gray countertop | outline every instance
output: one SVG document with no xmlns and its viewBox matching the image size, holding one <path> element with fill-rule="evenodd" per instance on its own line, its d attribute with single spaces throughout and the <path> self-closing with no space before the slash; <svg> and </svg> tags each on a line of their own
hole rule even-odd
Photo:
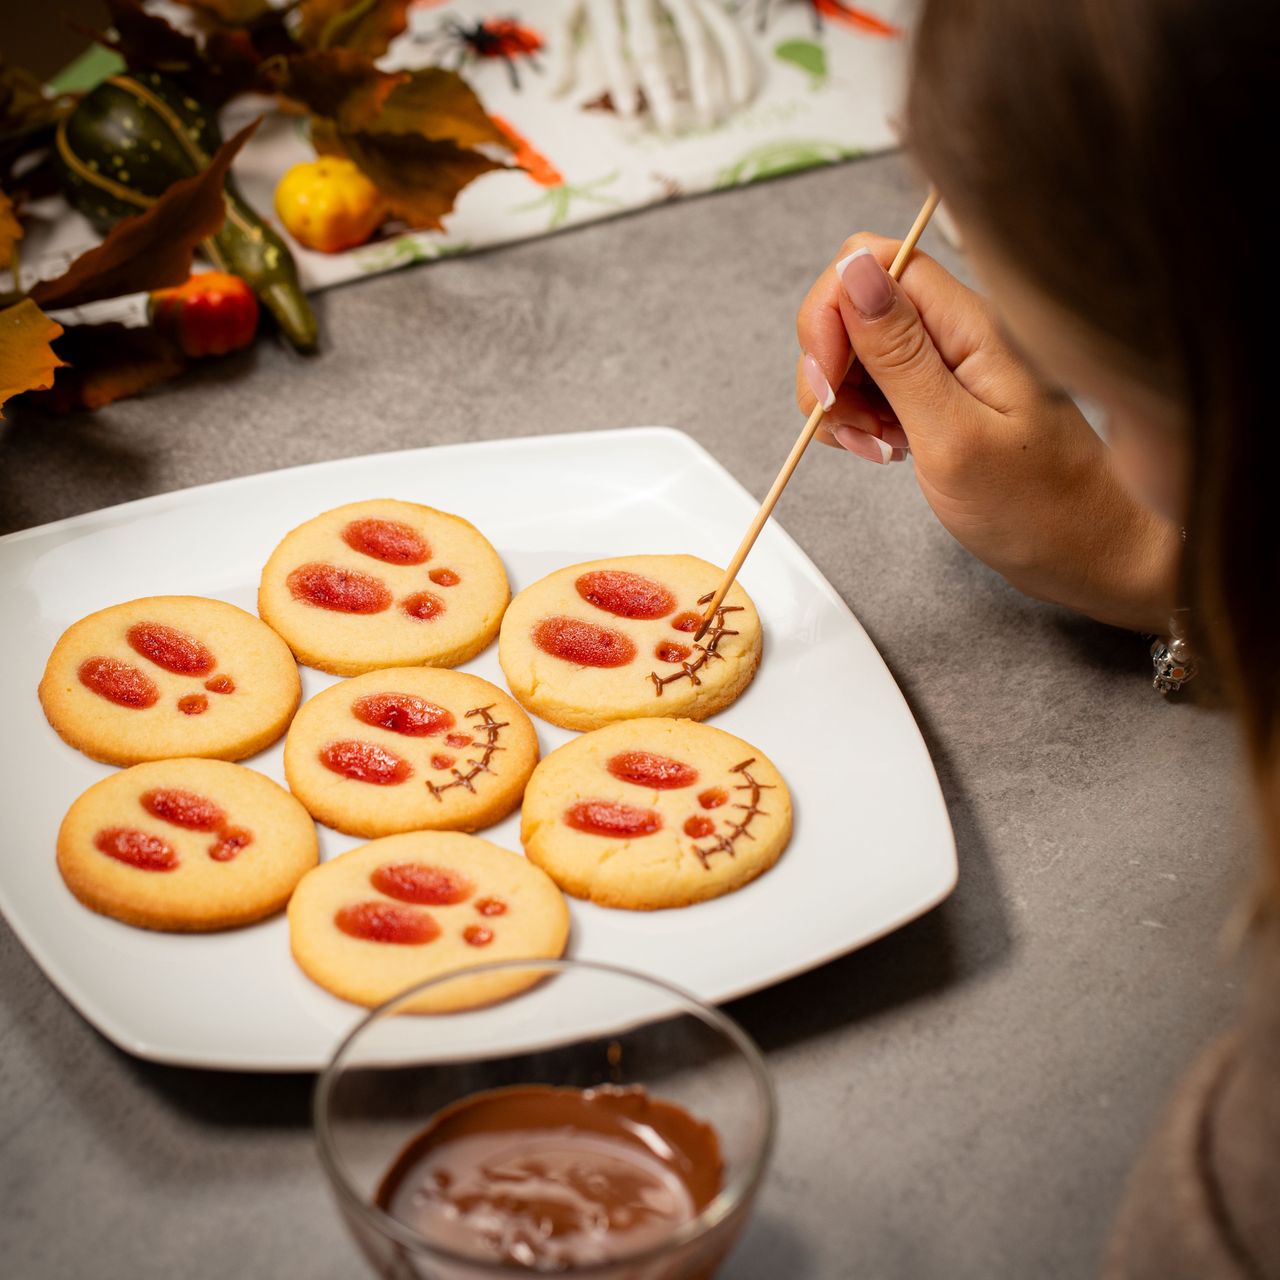
<svg viewBox="0 0 1280 1280">
<path fill-rule="evenodd" d="M 780 1144 L 750 1232 L 723 1274 L 730 1280 L 1091 1275 L 1125 1174 L 1163 1096 L 1197 1047 L 1230 1018 L 1238 995 L 1222 929 L 1249 878 L 1233 727 L 1220 712 L 1163 702 L 1150 688 L 1143 641 L 1022 598 L 950 540 L 921 499 L 909 465 L 884 469 L 816 448 L 791 482 L 777 516 L 859 615 L 904 690 L 932 753 L 957 836 L 961 877 L 952 898 L 924 918 L 860 952 L 730 1006 L 768 1053 L 783 1108 Z M 524 245 L 393 274 L 319 297 L 325 352 L 305 361 L 267 341 L 137 400 L 65 420 L 14 414 L 0 430 L 0 526 L 5 531 L 192 484 L 322 459 L 446 442 L 653 423 L 674 425 L 699 438 L 749 490 L 763 495 L 800 424 L 792 402 L 795 305 L 846 234 L 862 227 L 901 234 L 920 197 L 900 159 L 890 156 L 667 207 Z M 360 1277 L 364 1271 L 331 1206 L 308 1129 L 309 1077 L 226 1075 L 161 1067 L 128 1058 L 83 1022 L 0 925 L 0 1259 L 13 1280 L 64 1278 Z M 924 246 L 962 272 L 933 232 Z"/>
</svg>

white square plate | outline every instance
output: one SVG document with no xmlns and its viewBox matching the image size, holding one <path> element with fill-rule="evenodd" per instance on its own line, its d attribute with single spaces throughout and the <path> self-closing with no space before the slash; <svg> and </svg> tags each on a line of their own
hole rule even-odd
<svg viewBox="0 0 1280 1280">
<path fill-rule="evenodd" d="M 65 626 L 94 610 L 135 597 L 159 594 L 206 594 L 254 611 L 260 567 L 285 531 L 329 507 L 364 498 L 393 496 L 459 512 L 485 532 L 504 558 L 515 591 L 565 564 L 616 554 L 688 552 L 724 564 L 756 509 L 756 501 L 689 437 L 664 427 L 437 447 L 324 463 L 165 494 L 0 538 L 0 597 L 5 601 L 0 686 L 7 715 L 0 751 L 8 839 L 0 865 L 0 908 L 30 953 L 71 1003 L 110 1039 L 132 1054 L 173 1064 L 243 1070 L 317 1070 L 361 1013 L 310 983 L 292 963 L 284 917 L 222 934 L 184 936 L 145 932 L 88 912 L 65 889 L 54 864 L 55 835 L 65 811 L 80 792 L 111 771 L 64 745 L 44 720 L 35 692 L 48 654 Z M 728 897 L 680 910 L 631 914 L 573 901 L 570 955 L 635 967 L 717 1003 L 774 983 L 862 945 L 923 913 L 951 892 L 957 873 L 953 835 L 933 768 L 910 712 L 876 650 L 842 600 L 790 538 L 772 523 L 765 528 L 741 578 L 764 622 L 765 656 L 752 687 L 713 722 L 759 746 L 773 759 L 792 788 L 797 821 L 791 846 L 771 872 Z M 502 685 L 495 644 L 465 668 Z M 279 745 L 244 763 L 284 782 Z M 517 816 L 483 833 L 501 846 L 519 850 Z M 321 827 L 321 857 L 330 858 L 359 842 Z M 535 720 L 544 753 L 569 740 L 570 733 Z M 334 677 L 303 669 L 304 697 L 334 682 Z"/>
</svg>

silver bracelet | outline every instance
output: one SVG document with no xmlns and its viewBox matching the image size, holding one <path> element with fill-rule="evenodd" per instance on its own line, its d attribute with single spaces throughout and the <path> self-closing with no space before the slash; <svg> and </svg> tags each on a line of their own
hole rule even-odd
<svg viewBox="0 0 1280 1280">
<path fill-rule="evenodd" d="M 1175 612 L 1169 620 L 1169 637 L 1154 637 L 1150 646 L 1150 653 L 1154 670 L 1153 687 L 1162 694 L 1167 695 L 1178 691 L 1197 674 L 1199 668 L 1186 638 L 1188 611 L 1184 609 Z"/>
</svg>

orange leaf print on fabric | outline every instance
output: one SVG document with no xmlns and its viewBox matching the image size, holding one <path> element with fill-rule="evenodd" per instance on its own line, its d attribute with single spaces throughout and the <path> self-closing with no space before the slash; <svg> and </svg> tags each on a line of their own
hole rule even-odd
<svg viewBox="0 0 1280 1280">
<path fill-rule="evenodd" d="M 513 159 L 517 167 L 524 169 L 535 182 L 546 187 L 556 187 L 564 184 L 564 176 L 545 155 L 539 151 L 504 118 L 491 114 L 491 118 L 511 144 Z"/>
</svg>

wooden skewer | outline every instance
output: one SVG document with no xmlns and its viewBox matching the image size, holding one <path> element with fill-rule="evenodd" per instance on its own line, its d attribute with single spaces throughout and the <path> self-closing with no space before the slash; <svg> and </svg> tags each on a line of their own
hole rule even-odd
<svg viewBox="0 0 1280 1280">
<path fill-rule="evenodd" d="M 731 561 L 719 586 L 712 597 L 694 640 L 700 640 L 709 627 L 767 520 L 823 419 L 825 410 L 819 402 L 814 408 Z M 888 271 L 888 275 L 895 280 L 899 279 L 909 257 L 937 207 L 939 197 L 936 189 L 931 189 L 913 224 L 901 245 Z"/>
</svg>

